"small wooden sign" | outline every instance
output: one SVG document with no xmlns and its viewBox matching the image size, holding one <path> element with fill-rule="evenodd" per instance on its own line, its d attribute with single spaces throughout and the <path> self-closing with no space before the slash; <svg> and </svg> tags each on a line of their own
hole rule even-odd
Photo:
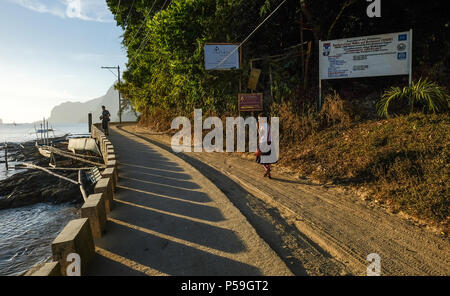
<svg viewBox="0 0 450 296">
<path fill-rule="evenodd" d="M 248 84 L 248 89 L 252 90 L 256 90 L 259 79 L 261 72 L 261 70 L 260 69 L 252 68 L 249 79 Z"/>
<path fill-rule="evenodd" d="M 240 93 L 242 94 L 238 94 L 238 103 L 239 111 L 262 111 L 263 109 L 263 94 L 261 93 Z"/>
</svg>

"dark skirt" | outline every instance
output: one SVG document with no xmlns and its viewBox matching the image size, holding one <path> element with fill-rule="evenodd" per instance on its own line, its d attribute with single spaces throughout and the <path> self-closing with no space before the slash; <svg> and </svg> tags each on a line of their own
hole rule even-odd
<svg viewBox="0 0 450 296">
<path fill-rule="evenodd" d="M 270 164 L 275 162 L 261 162 L 261 155 L 269 155 L 271 154 L 271 150 L 267 151 L 269 152 L 261 152 L 259 156 L 258 154 L 256 157 L 256 162 L 260 164 Z"/>
</svg>

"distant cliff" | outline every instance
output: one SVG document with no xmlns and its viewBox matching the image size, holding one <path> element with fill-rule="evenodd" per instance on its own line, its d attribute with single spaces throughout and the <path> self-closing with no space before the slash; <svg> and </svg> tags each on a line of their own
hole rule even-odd
<svg viewBox="0 0 450 296">
<path fill-rule="evenodd" d="M 51 112 L 49 121 L 53 123 L 85 123 L 88 119 L 88 113 L 92 113 L 94 122 L 100 122 L 99 118 L 101 114 L 101 106 L 104 105 L 111 115 L 111 121 L 119 121 L 118 110 L 119 110 L 118 93 L 112 85 L 104 96 L 90 100 L 86 102 L 66 102 L 54 107 Z M 124 110 L 122 114 L 122 121 L 135 121 L 137 116 L 130 110 Z"/>
</svg>

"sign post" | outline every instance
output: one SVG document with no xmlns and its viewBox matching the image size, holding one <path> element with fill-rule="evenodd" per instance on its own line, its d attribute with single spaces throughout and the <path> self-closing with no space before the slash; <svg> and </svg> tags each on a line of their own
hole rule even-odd
<svg viewBox="0 0 450 296">
<path fill-rule="evenodd" d="M 368 36 L 364 36 L 345 39 L 323 41 L 319 41 L 319 109 L 321 106 L 321 81 L 331 79 L 339 79 L 384 76 L 397 75 L 409 75 L 409 83 L 411 86 L 412 74 L 412 28 L 409 31 Z"/>
<path fill-rule="evenodd" d="M 412 29 L 410 29 L 409 34 L 410 34 L 409 43 L 410 47 L 409 45 L 409 86 L 413 85 L 412 84 L 412 43 L 413 33 Z"/>
<path fill-rule="evenodd" d="M 318 109 L 320 112 L 321 108 L 321 99 L 322 94 L 321 81 L 322 81 L 320 72 L 321 66 L 321 44 L 322 44 L 321 40 L 319 40 L 319 44 L 318 48 L 319 54 L 318 52 L 319 62 L 319 90 L 318 105 Z"/>
</svg>

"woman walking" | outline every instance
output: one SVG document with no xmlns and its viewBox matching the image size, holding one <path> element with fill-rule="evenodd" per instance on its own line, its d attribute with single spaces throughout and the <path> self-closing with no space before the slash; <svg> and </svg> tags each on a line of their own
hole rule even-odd
<svg viewBox="0 0 450 296">
<path fill-rule="evenodd" d="M 258 148 L 256 154 L 256 162 L 262 164 L 265 170 L 264 178 L 265 177 L 269 177 L 267 178 L 271 179 L 271 163 L 266 161 L 262 160 L 261 156 L 265 155 L 269 155 L 271 154 L 271 150 L 269 149 L 268 151 L 264 152 L 261 151 L 261 147 L 264 145 L 269 148 L 271 144 L 271 140 L 270 125 L 267 121 L 261 122 L 263 117 L 267 117 L 262 113 L 261 112 L 258 116 Z"/>
</svg>

